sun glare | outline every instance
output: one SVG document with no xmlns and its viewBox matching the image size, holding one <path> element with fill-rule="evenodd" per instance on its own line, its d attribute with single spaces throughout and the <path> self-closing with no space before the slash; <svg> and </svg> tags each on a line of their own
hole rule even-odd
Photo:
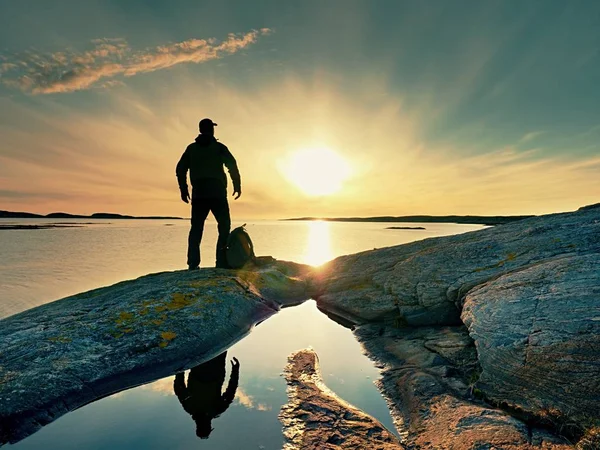
<svg viewBox="0 0 600 450">
<path fill-rule="evenodd" d="M 287 179 L 294 185 L 308 195 L 315 196 L 323 196 L 333 194 L 341 189 L 345 180 L 347 180 L 351 173 L 351 169 L 349 163 L 341 156 L 337 153 L 326 147 L 319 148 L 310 148 L 299 150 L 291 155 L 282 167 L 282 171 Z"/>
<path fill-rule="evenodd" d="M 324 221 L 312 221 L 307 223 L 309 229 L 308 236 L 308 240 L 305 252 L 304 262 L 309 265 L 318 266 L 332 259 L 333 257 L 333 253 L 331 247 L 329 223 Z"/>
</svg>

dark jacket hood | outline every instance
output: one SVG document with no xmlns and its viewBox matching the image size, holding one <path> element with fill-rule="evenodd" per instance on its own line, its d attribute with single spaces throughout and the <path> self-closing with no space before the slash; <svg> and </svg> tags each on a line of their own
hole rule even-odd
<svg viewBox="0 0 600 450">
<path fill-rule="evenodd" d="M 216 139 L 212 136 L 203 134 L 199 134 L 195 139 L 195 142 L 199 144 L 201 146 L 207 146 L 211 143 L 216 141 Z"/>
</svg>

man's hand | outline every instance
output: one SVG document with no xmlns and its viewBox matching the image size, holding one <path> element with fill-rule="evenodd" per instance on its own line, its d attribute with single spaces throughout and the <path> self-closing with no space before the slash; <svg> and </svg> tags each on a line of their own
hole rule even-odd
<svg viewBox="0 0 600 450">
<path fill-rule="evenodd" d="M 187 190 L 181 190 L 181 198 L 183 202 L 188 203 L 189 203 L 190 198 L 189 193 Z"/>
<path fill-rule="evenodd" d="M 241 195 L 241 188 L 239 189 L 234 190 L 233 194 L 231 195 L 233 195 L 235 200 L 237 200 Z"/>
<path fill-rule="evenodd" d="M 233 357 L 233 359 L 231 361 L 232 369 L 234 369 L 239 368 L 240 364 L 237 358 Z"/>
</svg>

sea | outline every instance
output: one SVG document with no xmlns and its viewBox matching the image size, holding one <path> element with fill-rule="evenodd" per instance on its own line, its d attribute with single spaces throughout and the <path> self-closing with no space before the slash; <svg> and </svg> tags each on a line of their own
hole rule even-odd
<svg viewBox="0 0 600 450">
<path fill-rule="evenodd" d="M 227 409 L 212 421 L 208 438 L 197 436 L 195 424 L 174 393 L 174 376 L 162 379 L 105 397 L 61 417 L 27 438 L 5 448 L 16 449 L 112 449 L 281 449 L 285 442 L 278 416 L 281 406 L 287 402 L 286 384 L 282 374 L 291 352 L 310 347 L 317 352 L 325 384 L 340 397 L 378 419 L 389 430 L 396 433 L 388 408 L 375 384 L 380 372 L 365 354 L 350 330 L 331 320 L 317 309 L 314 300 L 309 300 L 301 305 L 284 309 L 253 329 L 250 334 L 227 350 L 225 388 L 231 372 L 230 360 L 239 360 L 239 382 L 234 399 Z M 0 225 L 58 225 L 47 229 L 0 229 L 0 319 L 67 296 L 152 273 L 186 268 L 186 251 L 189 222 L 185 220 L 0 219 Z M 253 240 L 256 254 L 317 266 L 338 256 L 440 236 L 457 234 L 486 228 L 480 225 L 455 224 L 245 220 L 233 222 L 232 228 L 244 224 Z M 209 220 L 206 224 L 201 249 L 201 267 L 211 267 L 215 264 L 216 223 Z M 393 227 L 421 227 L 425 229 L 387 229 Z"/>
</svg>

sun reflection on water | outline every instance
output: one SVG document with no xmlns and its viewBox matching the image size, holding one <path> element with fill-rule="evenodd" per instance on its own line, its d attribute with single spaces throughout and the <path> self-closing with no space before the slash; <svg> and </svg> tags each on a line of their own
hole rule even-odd
<svg viewBox="0 0 600 450">
<path fill-rule="evenodd" d="M 311 221 L 307 223 L 309 230 L 308 230 L 306 250 L 304 260 L 306 264 L 318 266 L 334 258 L 331 247 L 330 232 L 330 224 L 325 221 Z"/>
</svg>

